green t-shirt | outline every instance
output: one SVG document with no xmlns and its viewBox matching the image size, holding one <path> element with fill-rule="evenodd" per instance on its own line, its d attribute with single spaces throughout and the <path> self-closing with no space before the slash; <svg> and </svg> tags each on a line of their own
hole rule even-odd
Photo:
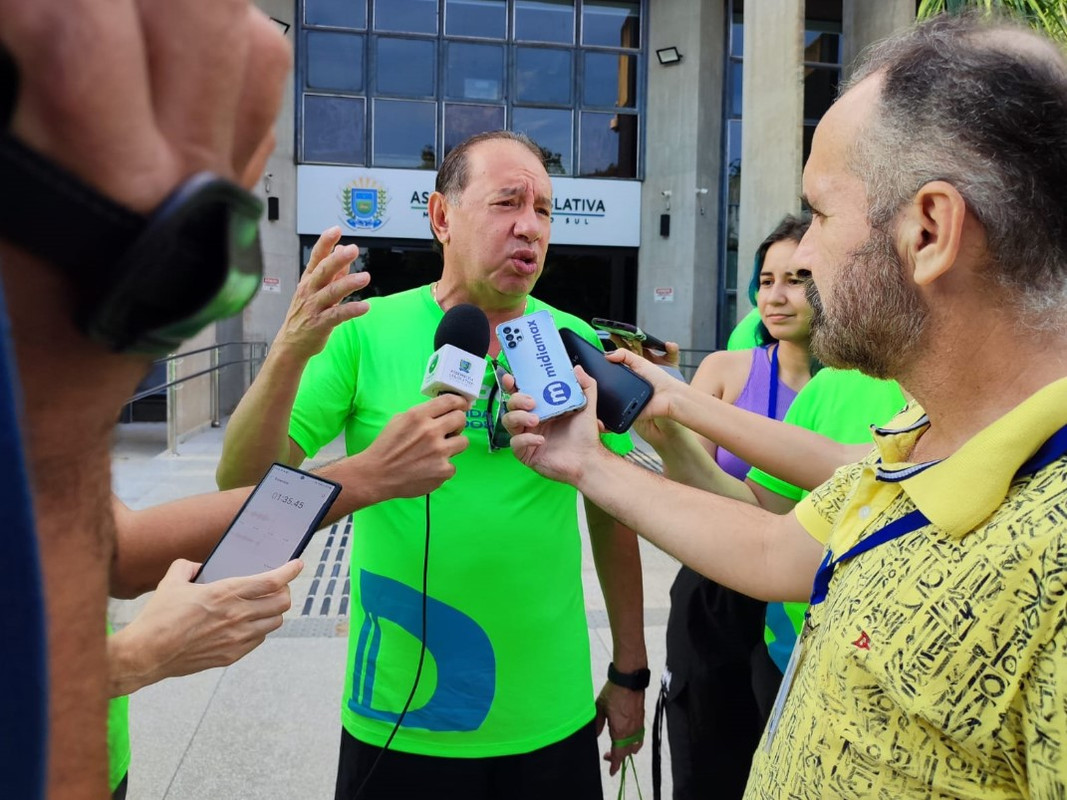
<svg viewBox="0 0 1067 800">
<path fill-rule="evenodd" d="M 754 308 L 736 324 L 728 339 L 727 350 L 743 350 L 761 346 L 761 342 L 757 341 L 756 332 L 761 320 L 758 309 Z"/>
<path fill-rule="evenodd" d="M 108 709 L 108 727 L 109 785 L 111 793 L 115 790 L 128 771 L 131 759 L 131 751 L 129 735 L 128 710 L 129 696 L 123 696 L 110 699 Z M 107 635 L 112 634 L 112 628 L 109 622 L 107 626 Z"/>
<path fill-rule="evenodd" d="M 815 432 L 842 443 L 851 444 L 872 443 L 870 427 L 885 424 L 907 404 L 899 387 L 895 382 L 875 379 L 857 371 L 825 368 L 818 372 L 798 394 L 783 421 Z M 773 660 L 784 671 L 797 635 L 802 628 L 807 602 L 768 603 L 765 639 Z M 808 493 L 803 490 L 754 467 L 748 472 L 748 479 L 765 488 L 796 501 Z"/>
<path fill-rule="evenodd" d="M 428 579 L 427 654 L 418 690 L 390 747 L 401 751 L 444 757 L 485 757 L 527 752 L 561 740 L 588 722 L 594 715 L 589 643 L 582 588 L 576 490 L 543 478 L 519 462 L 509 448 L 489 452 L 487 395 L 495 381 L 491 368 L 485 374 L 481 396 L 467 415 L 468 448 L 454 459 L 457 474 L 432 494 Z M 382 747 L 410 693 L 419 657 L 423 552 L 425 539 L 425 500 L 421 497 L 386 501 L 354 513 L 351 546 L 351 624 L 342 715 L 343 725 L 355 738 Z M 370 313 L 335 328 L 323 352 L 309 362 L 297 393 L 289 435 L 310 456 L 343 430 L 349 455 L 365 449 L 394 415 L 425 401 L 419 390 L 443 313 L 426 287 L 372 300 Z M 558 325 L 571 327 L 593 342 L 597 339 L 589 325 L 530 297 L 527 313 L 549 309 Z M 621 453 L 633 446 L 628 436 L 612 437 L 609 446 Z"/>
</svg>

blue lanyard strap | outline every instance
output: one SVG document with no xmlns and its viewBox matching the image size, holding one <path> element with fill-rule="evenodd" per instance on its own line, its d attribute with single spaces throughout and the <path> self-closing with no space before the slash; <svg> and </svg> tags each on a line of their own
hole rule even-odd
<svg viewBox="0 0 1067 800">
<path fill-rule="evenodd" d="M 779 344 L 774 344 L 771 350 L 771 365 L 769 386 L 768 409 L 766 416 L 771 419 L 776 419 L 779 376 L 779 361 L 778 356 Z"/>
<path fill-rule="evenodd" d="M 825 600 L 829 588 L 829 584 L 837 565 L 887 542 L 912 532 L 928 524 L 929 520 L 922 512 L 917 509 L 895 520 L 858 543 L 836 560 L 832 560 L 833 554 L 828 550 L 816 574 L 811 595 L 810 604 L 817 605 Z"/>
<path fill-rule="evenodd" d="M 913 532 L 930 523 L 928 519 L 920 510 L 916 509 L 891 522 L 884 527 L 862 540 L 834 561 L 832 552 L 828 550 L 817 571 L 813 584 L 810 605 L 817 605 L 825 600 L 829 589 L 829 585 L 837 565 L 887 542 Z M 1067 426 L 1064 426 L 1047 439 L 1034 455 L 1017 470 L 1016 476 L 1033 474 L 1067 453 Z"/>
</svg>

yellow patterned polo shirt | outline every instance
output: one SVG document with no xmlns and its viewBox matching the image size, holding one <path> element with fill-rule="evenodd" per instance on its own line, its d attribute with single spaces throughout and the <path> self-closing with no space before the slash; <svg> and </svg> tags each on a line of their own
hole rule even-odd
<svg viewBox="0 0 1067 800">
<path fill-rule="evenodd" d="M 1043 388 L 942 461 L 913 465 L 905 459 L 929 424 L 920 408 L 912 406 L 876 434 L 877 449 L 863 462 L 844 467 L 796 507 L 797 519 L 834 554 L 841 554 L 888 523 L 918 508 L 930 523 L 838 565 L 824 602 L 812 607 L 796 677 L 773 737 L 766 733 L 753 761 L 746 798 L 885 798 L 1035 798 L 1067 798 L 1067 457 L 1060 456 L 1033 474 L 1016 473 L 1067 421 L 1067 378 Z"/>
</svg>

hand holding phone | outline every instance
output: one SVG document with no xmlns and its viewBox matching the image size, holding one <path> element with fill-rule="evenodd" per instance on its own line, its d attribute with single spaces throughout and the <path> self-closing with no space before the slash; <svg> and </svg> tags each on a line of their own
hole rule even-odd
<svg viewBox="0 0 1067 800">
<path fill-rule="evenodd" d="M 497 325 L 496 333 L 501 345 L 501 354 L 516 382 L 518 390 L 533 397 L 536 405 L 533 411 L 543 421 L 584 407 L 586 400 L 574 374 L 570 359 L 550 313 L 543 310 Z"/>
<path fill-rule="evenodd" d="M 275 462 L 253 491 L 194 578 L 195 583 L 207 583 L 225 578 L 252 575 L 276 568 L 300 555 L 341 489 L 340 484 Z"/>
<path fill-rule="evenodd" d="M 626 432 L 653 396 L 653 387 L 648 381 L 624 365 L 608 361 L 599 349 L 572 330 L 564 328 L 559 332 L 573 365 L 581 366 L 597 383 L 597 417 L 610 432 L 621 433 Z"/>
<path fill-rule="evenodd" d="M 605 331 L 628 341 L 638 341 L 646 348 L 657 351 L 661 354 L 666 354 L 666 344 L 661 340 L 642 331 L 638 326 L 628 323 L 601 318 L 593 318 L 590 323 L 594 328 Z"/>
</svg>

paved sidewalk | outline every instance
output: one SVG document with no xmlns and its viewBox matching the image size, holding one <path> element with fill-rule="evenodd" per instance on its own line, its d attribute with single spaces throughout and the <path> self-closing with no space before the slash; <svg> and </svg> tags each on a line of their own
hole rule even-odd
<svg viewBox="0 0 1067 800">
<path fill-rule="evenodd" d="M 260 647 L 233 666 L 161 682 L 137 692 L 131 700 L 132 761 L 129 800 L 329 800 L 332 796 L 340 729 L 340 707 L 346 652 L 348 562 L 344 529 L 317 533 L 304 555 L 305 571 L 293 584 L 293 604 L 282 627 Z M 221 448 L 222 429 L 209 429 L 178 445 L 179 455 L 165 454 L 165 430 L 162 424 L 140 423 L 120 426 L 113 452 L 113 488 L 121 499 L 135 509 L 215 489 L 214 471 Z M 664 665 L 664 639 L 670 588 L 678 563 L 642 541 L 646 638 L 654 684 L 646 695 L 646 743 L 636 761 L 642 795 L 651 800 L 651 729 L 658 677 Z M 583 574 L 595 680 L 598 689 L 610 660 L 610 636 L 603 599 L 589 552 L 588 537 L 584 537 Z M 128 622 L 145 600 L 112 601 L 111 614 L 118 627 Z M 310 466 L 344 455 L 340 440 L 324 449 Z M 669 754 L 664 743 L 663 798 L 671 798 Z M 610 778 L 604 765 L 605 798 L 616 798 L 619 777 Z M 627 798 L 638 797 L 629 778 Z"/>
</svg>

